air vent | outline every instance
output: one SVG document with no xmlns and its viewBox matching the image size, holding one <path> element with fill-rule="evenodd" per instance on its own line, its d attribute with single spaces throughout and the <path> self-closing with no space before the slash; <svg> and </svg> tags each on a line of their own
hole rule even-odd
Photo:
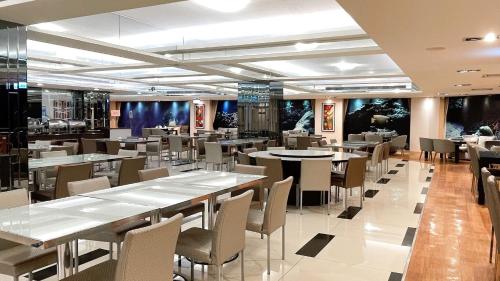
<svg viewBox="0 0 500 281">
<path fill-rule="evenodd" d="M 332 87 L 334 86 L 325 87 L 326 92 L 327 91 L 353 91 L 358 92 L 380 90 L 388 90 L 386 91 L 395 90 L 399 90 L 406 89 L 406 85 L 402 84 L 402 85 L 379 86 L 361 86 L 357 87 L 349 86 L 344 87 L 342 86 L 338 86 Z"/>
<path fill-rule="evenodd" d="M 490 91 L 494 89 L 492 88 L 475 88 L 471 89 L 471 91 Z"/>
<path fill-rule="evenodd" d="M 480 41 L 484 38 L 482 37 L 465 37 L 463 40 L 463 41 L 468 42 Z"/>
<path fill-rule="evenodd" d="M 483 77 L 481 78 L 500 78 L 500 74 L 485 74 L 481 76 Z"/>
</svg>

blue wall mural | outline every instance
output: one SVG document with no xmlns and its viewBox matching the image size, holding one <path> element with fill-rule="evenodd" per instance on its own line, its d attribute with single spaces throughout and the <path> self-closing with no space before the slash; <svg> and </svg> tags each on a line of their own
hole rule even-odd
<svg viewBox="0 0 500 281">
<path fill-rule="evenodd" d="M 213 126 L 216 131 L 219 128 L 238 128 L 238 115 L 237 100 L 226 100 L 224 101 L 218 101 L 217 104 L 216 114 L 214 120 Z"/>
<path fill-rule="evenodd" d="M 284 100 L 283 104 L 280 108 L 280 117 L 282 124 L 282 130 L 303 130 L 308 131 L 312 134 L 314 134 L 315 128 L 314 113 L 312 100 Z"/>
<path fill-rule="evenodd" d="M 455 137 L 459 137 L 463 135 L 470 135 L 474 134 L 478 136 L 495 136 L 500 139 L 500 95 L 494 95 L 490 96 L 453 97 L 448 99 L 448 107 L 446 119 L 446 137 L 450 138 Z"/>
<path fill-rule="evenodd" d="M 155 102 L 122 102 L 120 107 L 121 115 L 118 121 L 119 128 L 132 128 L 132 136 L 141 136 L 142 132 L 142 128 L 152 128 L 159 125 L 164 126 L 173 126 L 190 125 L 190 104 L 186 101 L 159 101 Z"/>
<path fill-rule="evenodd" d="M 394 131 L 399 135 L 407 135 L 410 140 L 410 99 L 385 99 L 379 98 L 377 99 L 349 99 L 348 102 L 344 122 L 344 139 L 347 139 L 348 134 L 356 134 L 364 132 L 390 132 Z"/>
</svg>

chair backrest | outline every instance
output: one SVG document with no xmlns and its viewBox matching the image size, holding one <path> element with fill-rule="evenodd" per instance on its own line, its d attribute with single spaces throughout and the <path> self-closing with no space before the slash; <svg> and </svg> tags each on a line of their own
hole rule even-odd
<svg viewBox="0 0 500 281">
<path fill-rule="evenodd" d="M 48 140 L 35 140 L 35 144 L 44 146 L 48 146 L 52 144 L 52 141 Z"/>
<path fill-rule="evenodd" d="M 114 155 L 118 155 L 118 154 L 121 149 L 121 145 L 119 141 L 108 141 L 110 140 L 106 141 L 106 150 L 107 154 Z"/>
<path fill-rule="evenodd" d="M 83 138 L 81 139 L 82 145 L 82 153 L 85 154 L 97 153 L 97 141 L 94 139 L 87 139 Z"/>
<path fill-rule="evenodd" d="M 295 139 L 297 140 L 297 145 L 296 145 L 298 150 L 306 150 L 307 148 L 312 146 L 311 143 L 311 138 L 308 136 L 299 136 Z"/>
<path fill-rule="evenodd" d="M 250 148 L 245 148 L 243 149 L 243 153 L 249 154 L 255 152 L 259 151 L 256 149 L 258 148 L 252 147 Z"/>
<path fill-rule="evenodd" d="M 250 205 L 253 194 L 253 190 L 249 190 L 242 194 L 225 200 L 222 204 L 216 219 L 214 230 L 215 234 L 212 239 L 212 249 L 211 256 L 216 266 L 217 265 L 221 265 L 231 257 L 243 250 L 245 246 L 245 238 L 246 224 Z"/>
<path fill-rule="evenodd" d="M 438 153 L 451 153 L 455 151 L 455 145 L 452 141 L 445 139 L 433 139 L 433 143 L 434 151 Z"/>
<path fill-rule="evenodd" d="M 178 214 L 165 221 L 142 228 L 132 230 L 127 232 L 117 266 L 114 281 L 135 281 L 139 280 L 158 281 L 162 281 L 172 279 L 173 271 L 173 261 L 177 242 L 183 217 L 183 214 Z"/>
<path fill-rule="evenodd" d="M 66 150 L 62 150 L 60 151 L 45 151 L 40 153 L 40 158 L 46 158 L 59 157 L 63 157 L 68 155 Z"/>
<path fill-rule="evenodd" d="M 381 144 L 383 144 L 383 151 L 382 160 L 386 160 L 389 159 L 390 155 L 390 152 L 391 146 L 389 142 L 385 142 Z"/>
<path fill-rule="evenodd" d="M 145 181 L 152 180 L 169 176 L 169 173 L 168 168 L 164 167 L 159 167 L 161 168 L 157 168 L 142 170 L 138 170 L 140 182 L 141 181 Z"/>
<path fill-rule="evenodd" d="M 169 144 L 169 148 L 171 152 L 181 152 L 183 151 L 182 142 L 182 136 L 170 135 L 168 137 Z"/>
<path fill-rule="evenodd" d="M 117 155 L 122 156 L 133 157 L 137 157 L 139 155 L 139 151 L 137 150 L 131 150 L 123 149 L 119 149 Z"/>
<path fill-rule="evenodd" d="M 29 202 L 28 192 L 26 189 L 22 188 L 20 189 L 3 192 L 0 193 L 0 209 L 5 209 L 18 207 L 27 205 L 31 202 Z"/>
<path fill-rule="evenodd" d="M 365 140 L 365 136 L 362 134 L 348 134 L 348 141 L 363 141 Z"/>
<path fill-rule="evenodd" d="M 149 137 L 150 134 L 151 136 L 151 129 L 149 128 L 142 128 L 142 137 L 145 138 Z"/>
<path fill-rule="evenodd" d="M 266 173 L 266 167 L 264 166 L 247 165 L 241 164 L 236 164 L 234 168 L 234 172 L 237 173 L 247 174 L 260 175 L 265 175 Z"/>
<path fill-rule="evenodd" d="M 484 147 L 487 149 L 492 150 L 490 149 L 494 146 L 500 146 L 500 140 L 488 140 L 490 141 L 485 141 L 484 143 Z"/>
<path fill-rule="evenodd" d="M 398 148 L 404 148 L 406 145 L 407 135 L 401 135 L 394 138 L 390 141 L 391 146 Z"/>
<path fill-rule="evenodd" d="M 127 158 L 122 160 L 119 171 L 118 186 L 140 182 L 139 175 L 139 171 L 144 169 L 146 161 L 146 157 L 135 157 L 133 158 Z"/>
<path fill-rule="evenodd" d="M 433 140 L 428 138 L 424 138 L 420 137 L 420 150 L 423 151 L 432 152 L 434 151 Z"/>
<path fill-rule="evenodd" d="M 206 142 L 217 142 L 218 140 L 218 138 L 217 134 L 210 134 L 207 138 Z"/>
<path fill-rule="evenodd" d="M 491 174 L 487 168 L 482 166 L 481 171 L 481 176 L 483 187 L 485 198 L 485 204 L 489 211 L 491 217 L 491 215 L 493 215 L 494 210 L 492 210 L 493 206 L 493 198 L 494 194 L 492 192 L 489 188 L 487 181 Z"/>
<path fill-rule="evenodd" d="M 280 158 L 274 157 L 256 157 L 256 163 L 258 166 L 262 166 L 266 167 L 266 175 L 267 177 L 265 181 L 264 187 L 267 188 L 271 188 L 274 183 L 275 182 L 284 180 L 283 179 L 283 173 L 282 162 Z"/>
<path fill-rule="evenodd" d="M 297 137 L 290 137 L 286 138 L 287 145 L 290 147 L 297 147 Z"/>
<path fill-rule="evenodd" d="M 365 180 L 367 157 L 353 157 L 348 160 L 346 168 L 345 176 L 345 180 L 344 187 L 347 188 L 351 188 L 358 187 L 363 185 Z"/>
<path fill-rule="evenodd" d="M 250 161 L 250 156 L 249 158 L 248 154 L 244 153 L 238 151 L 237 154 L 238 152 L 238 163 L 241 164 L 245 165 L 249 165 L 251 164 Z"/>
<path fill-rule="evenodd" d="M 146 142 L 146 152 L 160 152 L 162 147 L 162 137 L 160 136 L 155 135 L 151 135 L 147 138 L 148 142 L 147 144 Z"/>
<path fill-rule="evenodd" d="M 338 142 L 337 141 L 336 139 L 330 139 L 330 144 L 334 144 Z"/>
<path fill-rule="evenodd" d="M 498 146 L 494 145 L 490 147 L 490 150 L 496 152 L 500 152 L 500 146 Z"/>
<path fill-rule="evenodd" d="M 70 182 L 67 183 L 69 196 L 72 196 L 81 194 L 100 190 L 104 189 L 111 188 L 111 185 L 108 178 L 106 176 L 102 176 L 104 177 L 93 178 L 85 180 Z"/>
<path fill-rule="evenodd" d="M 221 144 L 214 142 L 205 142 L 206 158 L 206 162 L 209 163 L 214 163 L 219 164 L 223 163 L 223 159 L 222 148 Z"/>
<path fill-rule="evenodd" d="M 263 151 L 265 150 L 265 146 L 263 142 L 256 142 L 253 144 L 255 148 L 259 151 Z"/>
<path fill-rule="evenodd" d="M 271 147 L 275 147 L 277 143 L 276 140 L 270 140 L 267 142 L 267 146 L 268 148 Z"/>
<path fill-rule="evenodd" d="M 303 190 L 328 191 L 331 187 L 331 172 L 332 164 L 330 159 L 303 159 L 301 162 L 301 166 L 300 189 Z"/>
<path fill-rule="evenodd" d="M 206 140 L 204 139 L 197 139 L 196 142 L 196 151 L 198 156 L 205 155 L 206 153 L 205 144 Z"/>
<path fill-rule="evenodd" d="M 326 140 L 322 139 L 320 140 L 318 141 L 320 142 L 318 142 L 320 146 L 323 146 L 328 144 Z"/>
<path fill-rule="evenodd" d="M 383 153 L 383 144 L 377 144 L 374 148 L 371 159 L 370 166 L 375 166 L 382 161 Z"/>
<path fill-rule="evenodd" d="M 495 136 L 479 136 L 478 139 L 478 145 L 482 147 L 485 147 L 486 145 L 486 141 L 491 141 L 495 139 Z"/>
<path fill-rule="evenodd" d="M 270 151 L 285 150 L 286 150 L 286 147 L 267 147 L 267 150 Z"/>
<path fill-rule="evenodd" d="M 77 142 L 63 142 L 63 146 L 71 146 L 73 149 L 73 153 L 71 154 L 76 155 L 78 154 L 79 143 Z"/>
<path fill-rule="evenodd" d="M 287 179 L 274 183 L 269 193 L 266 206 L 264 213 L 263 231 L 269 234 L 273 232 L 286 224 L 286 215 L 287 203 L 289 195 L 290 190 L 293 182 L 293 177 L 288 177 Z"/>
<path fill-rule="evenodd" d="M 319 146 L 318 142 L 314 141 L 312 141 L 311 144 L 310 148 L 311 147 L 319 147 Z"/>
<path fill-rule="evenodd" d="M 332 151 L 332 149 L 328 147 L 308 147 L 307 150 L 320 151 Z"/>
<path fill-rule="evenodd" d="M 68 183 L 71 182 L 85 180 L 91 178 L 93 167 L 93 163 L 83 163 L 81 164 L 67 165 L 63 165 L 58 167 L 57 175 L 55 185 L 54 195 L 56 199 L 63 198 L 70 196 L 68 189 Z"/>
<path fill-rule="evenodd" d="M 487 179 L 487 184 L 488 190 L 491 196 L 490 197 L 490 203 L 492 207 L 492 213 L 490 213 L 490 216 L 493 227 L 495 230 L 495 233 L 496 241 L 500 241 L 500 231 L 496 231 L 496 230 L 500 229 L 500 193 L 497 186 L 495 176 L 489 176 Z M 498 242 L 497 245 L 497 250 L 500 246 Z"/>
<path fill-rule="evenodd" d="M 74 153 L 74 151 L 73 146 L 54 146 L 52 147 L 51 147 L 50 151 L 65 151 L 67 155 L 73 155 Z"/>
<path fill-rule="evenodd" d="M 163 130 L 159 128 L 151 128 L 150 131 L 150 135 L 164 136 L 168 134 Z"/>
<path fill-rule="evenodd" d="M 373 134 L 366 134 L 365 136 L 365 140 L 371 142 L 377 142 L 382 143 L 383 141 L 383 137 L 381 135 Z"/>
</svg>

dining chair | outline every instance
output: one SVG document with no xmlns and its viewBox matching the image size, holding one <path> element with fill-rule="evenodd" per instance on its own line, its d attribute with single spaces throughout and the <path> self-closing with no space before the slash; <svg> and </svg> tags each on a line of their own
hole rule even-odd
<svg viewBox="0 0 500 281">
<path fill-rule="evenodd" d="M 389 170 L 389 160 L 390 156 L 391 146 L 390 142 L 382 142 L 383 148 L 382 157 L 383 165 L 382 165 L 386 174 Z"/>
<path fill-rule="evenodd" d="M 394 138 L 389 142 L 390 144 L 391 150 L 392 148 L 398 151 L 398 149 L 401 153 L 401 155 L 404 155 L 405 147 L 406 147 L 407 135 L 401 135 Z"/>
<path fill-rule="evenodd" d="M 244 148 L 243 150 L 243 153 L 249 154 L 255 152 L 259 151 L 256 149 L 258 148 L 252 147 L 248 148 Z"/>
<path fill-rule="evenodd" d="M 233 172 L 238 173 L 245 174 L 260 175 L 265 176 L 266 172 L 266 167 L 262 166 L 250 165 L 236 164 Z M 258 203 L 260 209 L 263 209 L 265 201 L 265 189 L 262 184 L 257 184 L 259 185 L 249 187 L 248 189 L 252 189 L 254 190 L 252 201 L 252 206 L 255 201 Z M 242 189 L 235 191 L 231 192 L 231 196 L 235 196 L 240 194 L 246 191 L 247 189 Z"/>
<path fill-rule="evenodd" d="M 381 162 L 382 164 L 383 152 L 383 144 L 379 144 L 374 147 L 374 149 L 370 160 L 367 165 L 371 168 L 375 168 L 375 180 L 377 180 L 381 175 L 382 177 L 382 170 L 381 168 L 379 169 Z"/>
<path fill-rule="evenodd" d="M 239 164 L 248 165 L 250 165 L 250 158 L 248 154 L 241 152 L 238 151 L 237 153 L 238 161 Z"/>
<path fill-rule="evenodd" d="M 182 160 L 182 154 L 189 151 L 189 147 L 184 145 L 183 146 L 182 136 L 173 135 L 169 135 L 168 137 L 169 147 L 169 161 L 172 162 L 173 160 L 172 153 L 176 153 L 177 159 L 178 160 Z"/>
<path fill-rule="evenodd" d="M 300 213 L 302 216 L 303 198 L 303 191 L 321 191 L 321 204 L 325 203 L 324 193 L 327 192 L 327 198 L 326 202 L 328 215 L 330 215 L 330 211 L 329 207 L 331 195 L 331 177 L 332 163 L 330 159 L 302 159 L 301 164 L 301 175 L 299 184 L 297 186 L 297 191 L 296 193 L 299 197 Z"/>
<path fill-rule="evenodd" d="M 137 281 L 141 280 L 154 281 L 161 281 L 172 279 L 173 273 L 173 259 L 182 221 L 182 215 L 179 214 L 165 221 L 149 226 L 137 229 L 131 230 L 126 234 L 123 244 L 123 250 L 120 255 L 118 261 L 110 260 L 96 265 L 63 279 L 65 281 Z"/>
<path fill-rule="evenodd" d="M 87 139 L 83 138 L 81 139 L 82 147 L 82 153 L 84 154 L 88 154 L 97 153 L 97 141 L 94 139 Z"/>
<path fill-rule="evenodd" d="M 48 140 L 35 140 L 35 144 L 37 145 L 46 146 L 50 146 L 52 143 L 52 141 Z"/>
<path fill-rule="evenodd" d="M 216 166 L 220 168 L 221 172 L 223 169 L 223 165 L 225 164 L 227 165 L 227 169 L 229 172 L 232 160 L 232 156 L 225 156 L 222 151 L 222 147 L 221 144 L 212 142 L 205 142 L 206 158 L 205 163 L 206 161 L 206 168 L 209 162 L 210 163 L 212 164 L 214 171 Z"/>
<path fill-rule="evenodd" d="M 205 144 L 206 140 L 204 139 L 197 139 L 196 142 L 196 168 L 198 168 L 199 162 L 203 161 L 206 157 L 206 153 Z"/>
<path fill-rule="evenodd" d="M 68 187 L 68 182 L 78 181 L 88 179 L 92 177 L 93 163 L 82 163 L 80 164 L 62 165 L 58 167 L 57 172 L 56 180 L 53 189 L 36 190 L 31 193 L 31 199 L 36 202 L 47 201 L 55 199 L 64 198 L 69 196 Z"/>
<path fill-rule="evenodd" d="M 283 171 L 282 162 L 280 158 L 274 157 L 256 157 L 256 162 L 257 166 L 262 166 L 266 167 L 266 174 L 264 174 L 268 177 L 264 180 L 264 188 L 269 189 L 271 188 L 274 183 L 275 182 L 282 181 L 283 179 Z"/>
<path fill-rule="evenodd" d="M 489 150 L 493 150 L 491 148 L 495 146 L 500 146 L 500 140 L 488 140 L 490 141 L 485 141 L 484 143 L 484 147 Z"/>
<path fill-rule="evenodd" d="M 259 151 L 263 151 L 265 150 L 265 146 L 263 142 L 256 142 L 252 145 Z"/>
<path fill-rule="evenodd" d="M 50 148 L 51 153 L 52 152 L 57 151 L 65 151 L 68 156 L 73 155 L 73 150 L 74 152 L 73 146 L 54 146 Z"/>
<path fill-rule="evenodd" d="M 118 174 L 113 175 L 110 179 L 112 186 L 120 186 L 140 182 L 138 171 L 144 169 L 146 162 L 146 157 L 140 156 L 142 157 L 135 157 L 122 159 L 120 163 L 119 170 Z"/>
<path fill-rule="evenodd" d="M 495 241 L 500 241 L 500 230 L 499 232 L 500 226 L 500 194 L 496 180 L 495 176 L 492 175 L 487 178 L 487 187 L 490 194 L 490 203 L 492 212 L 490 215 L 492 226 L 492 231 L 495 237 Z M 497 242 L 495 251 L 496 255 L 495 260 L 495 268 L 494 273 L 498 272 L 497 268 L 498 264 L 499 257 L 498 255 L 500 251 L 500 243 Z M 490 243 L 490 248 L 494 247 L 492 241 Z M 494 231 L 496 229 L 497 231 Z"/>
<path fill-rule="evenodd" d="M 332 151 L 332 149 L 328 147 L 308 147 L 307 150 L 316 151 Z"/>
<path fill-rule="evenodd" d="M 419 159 L 420 161 L 422 157 L 422 154 L 425 152 L 429 154 L 431 159 L 431 162 L 433 162 L 433 153 L 434 151 L 433 140 L 428 138 L 424 138 L 420 137 L 419 142 L 420 140 L 420 149 L 421 151 Z"/>
<path fill-rule="evenodd" d="M 383 141 L 383 137 L 380 135 L 375 134 L 371 133 L 372 134 L 366 134 L 365 137 L 365 141 L 370 142 L 375 142 L 382 143 Z"/>
<path fill-rule="evenodd" d="M 244 263 L 245 233 L 246 225 L 251 201 L 254 191 L 250 190 L 242 194 L 225 200 L 222 204 L 217 216 L 214 229 L 210 230 L 194 227 L 188 229 L 180 233 L 176 249 L 176 254 L 188 258 L 191 262 L 191 280 L 194 280 L 194 263 L 202 263 L 216 266 L 216 271 L 217 281 L 223 280 L 222 271 L 222 264 L 238 253 L 241 260 L 241 280 L 244 280 Z"/>
<path fill-rule="evenodd" d="M 445 162 L 447 161 L 447 155 L 455 152 L 455 145 L 452 141 L 445 139 L 433 139 L 433 145 L 435 153 L 434 156 L 434 162 L 436 159 L 436 157 L 438 153 L 443 154 Z"/>
<path fill-rule="evenodd" d="M 269 147 L 268 146 L 267 151 L 275 151 L 282 150 L 286 150 L 286 147 L 282 146 L 284 147 Z"/>
<path fill-rule="evenodd" d="M 294 137 L 290 136 L 286 138 L 286 147 L 287 147 L 291 149 L 297 149 L 297 137 Z"/>
<path fill-rule="evenodd" d="M 360 187 L 360 207 L 363 208 L 364 192 L 364 186 L 366 170 L 367 157 L 353 157 L 348 160 L 345 171 L 341 172 L 335 171 L 331 173 L 331 181 L 332 185 L 336 187 L 336 198 L 338 198 L 338 188 L 344 188 L 344 208 L 347 212 L 348 209 L 347 202 L 347 189 L 351 189 L 356 187 Z"/>
<path fill-rule="evenodd" d="M 55 182 L 57 174 L 57 167 L 51 167 L 44 169 L 43 174 L 43 180 L 42 180 L 45 185 L 53 185 Z M 44 151 L 40 152 L 40 157 L 41 159 L 46 158 L 61 157 L 68 156 L 67 151 L 63 150 L 64 151 Z"/>
<path fill-rule="evenodd" d="M 153 161 L 153 157 L 158 157 L 158 167 L 162 166 L 161 165 L 162 155 L 162 137 L 160 136 L 151 135 L 147 137 L 148 143 L 146 143 L 146 154 L 148 166 Z M 154 142 L 149 142 L 149 141 L 153 141 Z"/>
<path fill-rule="evenodd" d="M 110 155 L 118 155 L 119 151 L 121 150 L 121 146 L 120 141 L 107 140 L 105 144 L 106 144 L 106 153 Z"/>
<path fill-rule="evenodd" d="M 270 140 L 267 142 L 267 146 L 268 148 L 271 147 L 275 147 L 277 144 L 276 140 Z"/>
<path fill-rule="evenodd" d="M 298 150 L 306 150 L 307 148 L 312 146 L 311 143 L 311 138 L 308 136 L 299 136 L 297 137 L 296 138 L 297 142 L 296 147 Z"/>
<path fill-rule="evenodd" d="M 87 240 L 105 242 L 109 243 L 109 259 L 113 259 L 113 244 L 116 244 L 117 253 L 117 257 L 120 257 L 121 245 L 125 238 L 125 235 L 128 231 L 149 225 L 150 223 L 145 220 L 142 219 L 138 220 L 132 220 L 124 224 L 117 227 L 112 226 L 95 233 L 79 238 Z M 68 183 L 68 192 L 70 196 L 75 196 L 80 194 L 103 190 L 111 188 L 110 180 L 106 177 L 98 177 L 89 179 L 71 182 Z M 75 252 L 78 253 L 78 238 L 74 243 Z M 76 268 L 78 268 L 78 261 L 76 261 Z"/>
<path fill-rule="evenodd" d="M 293 177 L 288 177 L 287 179 L 274 183 L 267 198 L 266 206 L 264 211 L 254 209 L 250 209 L 249 212 L 246 227 L 248 231 L 259 233 L 267 236 L 267 274 L 270 275 L 270 235 L 280 228 L 282 231 L 282 260 L 285 260 L 285 236 L 286 214 L 288 196 L 293 182 Z"/>
<path fill-rule="evenodd" d="M 151 128 L 142 128 L 141 131 L 141 136 L 144 138 L 150 137 L 148 136 L 151 135 Z"/>
<path fill-rule="evenodd" d="M 486 167 L 482 167 L 481 170 L 481 174 L 483 186 L 483 188 L 485 196 L 485 205 L 487 208 L 489 212 L 491 222 L 493 222 L 496 219 L 500 219 L 493 217 L 497 215 L 495 208 L 495 192 L 498 192 L 498 190 L 492 189 L 491 190 L 488 184 L 488 178 L 492 175 Z M 493 253 L 494 237 L 495 233 L 493 223 L 492 223 L 491 232 L 490 246 L 489 261 L 491 264 L 492 260 Z"/>
<path fill-rule="evenodd" d="M 498 146 L 494 145 L 490 147 L 490 151 L 496 152 L 500 152 L 500 146 Z"/>
<path fill-rule="evenodd" d="M 319 146 L 318 142 L 314 141 L 312 141 L 311 144 L 310 148 L 311 147 L 319 147 Z"/>
<path fill-rule="evenodd" d="M 79 147 L 79 143 L 76 141 L 66 141 L 61 145 L 65 146 L 69 146 L 73 148 L 73 152 L 72 155 L 77 155 L 78 153 Z"/>
<path fill-rule="evenodd" d="M 365 141 L 365 136 L 362 134 L 348 134 L 348 141 Z"/>
<path fill-rule="evenodd" d="M 18 281 L 20 276 L 27 273 L 29 277 L 29 280 L 33 280 L 33 276 L 32 272 L 37 269 L 48 266 L 57 262 L 57 252 L 55 248 L 43 249 L 17 243 L 2 239 L 0 239 L 0 274 L 12 276 L 14 281 Z M 0 209 L 6 209 L 24 206 L 29 204 L 28 191 L 24 188 L 0 193 Z"/>
<path fill-rule="evenodd" d="M 322 139 L 318 141 L 318 143 L 320 146 L 324 146 L 328 144 L 328 142 L 326 140 Z"/>
<path fill-rule="evenodd" d="M 334 144 L 338 142 L 337 141 L 336 139 L 330 139 L 330 144 Z"/>
<path fill-rule="evenodd" d="M 475 195 L 476 188 L 480 174 L 481 172 L 480 173 L 481 166 L 480 168 L 479 164 L 478 145 L 472 144 L 468 144 L 468 154 L 469 154 L 472 173 L 471 193 Z"/>
</svg>

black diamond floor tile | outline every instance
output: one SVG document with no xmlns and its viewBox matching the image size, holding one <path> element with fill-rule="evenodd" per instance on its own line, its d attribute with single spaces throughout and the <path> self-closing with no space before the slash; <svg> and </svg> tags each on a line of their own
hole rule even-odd
<svg viewBox="0 0 500 281">
<path fill-rule="evenodd" d="M 379 191 L 377 190 L 369 189 L 365 191 L 365 197 L 369 198 L 373 198 Z"/>
<path fill-rule="evenodd" d="M 376 182 L 379 184 L 386 184 L 391 180 L 388 178 L 381 178 Z"/>
<path fill-rule="evenodd" d="M 426 195 L 428 192 L 428 188 L 426 187 L 424 187 L 421 192 L 422 195 Z"/>
<path fill-rule="evenodd" d="M 361 207 L 349 206 L 347 210 L 348 211 L 344 210 L 337 218 L 347 219 L 351 219 L 355 217 L 355 215 L 361 211 Z"/>
<path fill-rule="evenodd" d="M 427 177 L 426 180 L 426 182 L 430 182 L 432 179 L 432 177 Z"/>
<path fill-rule="evenodd" d="M 403 167 L 406 165 L 404 164 L 396 164 L 396 167 Z"/>
<path fill-rule="evenodd" d="M 414 237 L 416 233 L 416 228 L 410 227 L 408 227 L 403 240 L 402 245 L 403 246 L 407 246 L 411 247 L 414 239 Z"/>
<path fill-rule="evenodd" d="M 424 204 L 422 203 L 417 203 L 414 209 L 414 214 L 421 214 L 423 209 Z"/>
<path fill-rule="evenodd" d="M 403 274 L 402 273 L 392 272 L 391 273 L 389 277 L 388 281 L 401 281 L 403 277 Z"/>
<path fill-rule="evenodd" d="M 319 233 L 316 235 L 310 240 L 300 249 L 295 253 L 299 255 L 311 257 L 314 257 L 336 236 L 328 234 Z"/>
<path fill-rule="evenodd" d="M 387 173 L 390 174 L 397 174 L 398 172 L 398 170 L 391 170 Z"/>
</svg>

